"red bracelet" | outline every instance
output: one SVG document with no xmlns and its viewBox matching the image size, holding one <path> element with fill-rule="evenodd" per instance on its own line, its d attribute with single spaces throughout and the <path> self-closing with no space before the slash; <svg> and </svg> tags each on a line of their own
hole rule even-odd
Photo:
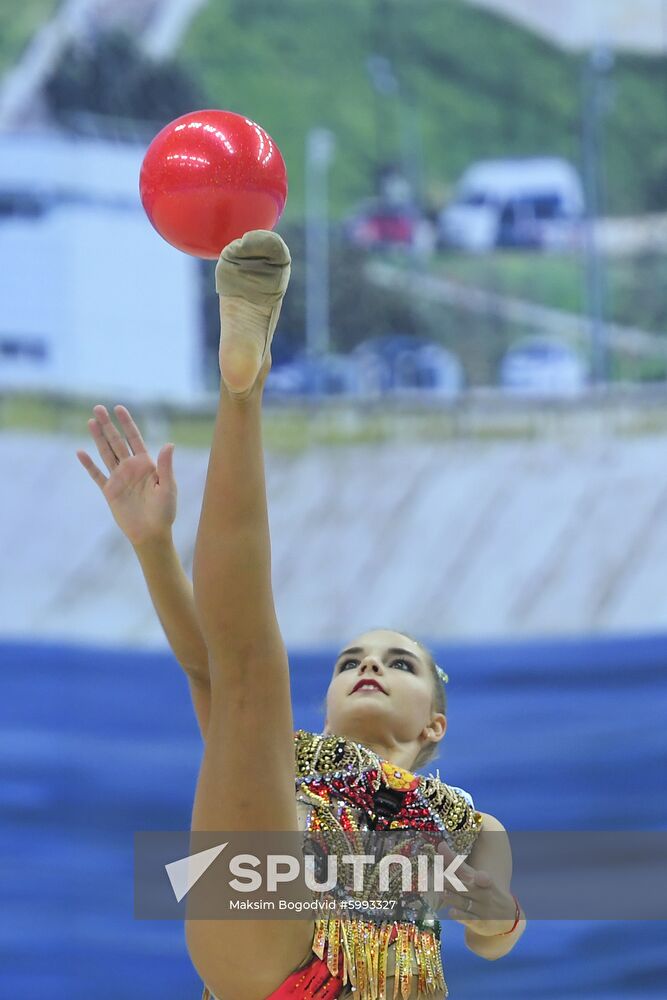
<svg viewBox="0 0 667 1000">
<path fill-rule="evenodd" d="M 521 912 L 520 905 L 516 896 L 512 893 L 512 898 L 514 899 L 516 908 L 515 913 L 515 918 L 514 923 L 511 929 L 505 932 L 500 932 L 497 936 L 505 936 L 513 933 L 517 926 L 519 922 L 521 916 Z"/>
</svg>

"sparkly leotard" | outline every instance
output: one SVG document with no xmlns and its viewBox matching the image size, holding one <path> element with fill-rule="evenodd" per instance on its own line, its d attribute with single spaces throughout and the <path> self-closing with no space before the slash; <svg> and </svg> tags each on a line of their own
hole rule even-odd
<svg viewBox="0 0 667 1000">
<path fill-rule="evenodd" d="M 295 734 L 295 778 L 299 829 L 316 833 L 333 845 L 342 835 L 349 844 L 349 838 L 366 830 L 385 831 L 406 829 L 437 833 L 456 854 L 468 856 L 482 827 L 482 815 L 475 809 L 471 795 L 462 789 L 444 783 L 438 775 L 419 776 L 383 759 L 359 742 L 334 735 L 327 736 L 299 730 Z M 404 913 L 402 919 L 389 921 L 364 910 L 364 919 L 335 916 L 316 919 L 312 948 L 315 958 L 290 976 L 269 999 L 315 997 L 324 1000 L 354 996 L 356 1000 L 387 1000 L 387 982 L 393 978 L 393 996 L 413 997 L 413 976 L 417 976 L 417 997 L 441 1000 L 448 996 L 440 950 L 440 924 L 436 917 L 420 919 L 417 907 Z M 205 987 L 202 1000 L 217 1000 Z"/>
</svg>

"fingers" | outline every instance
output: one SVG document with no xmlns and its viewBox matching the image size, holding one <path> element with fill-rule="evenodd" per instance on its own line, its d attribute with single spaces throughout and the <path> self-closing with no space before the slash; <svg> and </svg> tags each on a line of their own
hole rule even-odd
<svg viewBox="0 0 667 1000">
<path fill-rule="evenodd" d="M 472 905 L 478 901 L 477 897 L 469 890 L 456 890 L 454 887 L 444 888 L 440 896 L 440 905 L 454 906 L 458 908 L 465 909 L 468 904 L 468 900 L 473 899 Z"/>
<path fill-rule="evenodd" d="M 493 880 L 488 872 L 479 869 L 475 871 L 474 880 L 474 884 L 482 888 L 487 888 L 491 886 Z"/>
<path fill-rule="evenodd" d="M 105 438 L 116 458 L 119 462 L 131 456 L 127 443 L 113 423 L 106 408 L 102 405 L 96 405 L 92 410 Z"/>
<path fill-rule="evenodd" d="M 463 860 L 455 869 L 456 876 L 463 882 L 467 884 L 474 883 L 475 875 L 475 870 Z M 450 848 L 444 839 L 437 845 L 437 852 L 444 856 L 445 862 L 451 863 L 455 858 L 460 856 Z"/>
<path fill-rule="evenodd" d="M 458 890 L 453 887 L 443 889 L 441 896 L 441 900 L 445 900 L 447 904 L 465 908 L 468 899 L 478 899 L 472 890 Z"/>
<path fill-rule="evenodd" d="M 461 920 L 467 920 L 471 918 L 478 918 L 481 907 L 481 901 L 468 893 L 460 893 L 453 890 L 445 890 L 442 894 L 439 901 L 438 908 L 441 909 L 446 908 L 448 915 L 454 919 Z"/>
<path fill-rule="evenodd" d="M 174 443 L 168 443 L 160 451 L 157 458 L 157 469 L 158 481 L 165 482 L 173 481 L 173 461 Z"/>
<path fill-rule="evenodd" d="M 79 460 L 95 483 L 102 489 L 103 489 L 106 484 L 108 479 L 95 464 L 87 453 L 83 451 L 77 451 L 76 453 Z"/>
<path fill-rule="evenodd" d="M 448 911 L 450 917 L 454 920 L 464 923 L 471 920 L 475 921 L 480 919 L 479 915 L 473 911 L 469 912 L 456 909 L 451 909 Z"/>
<path fill-rule="evenodd" d="M 147 451 L 147 449 L 139 429 L 125 406 L 120 405 L 114 406 L 114 411 L 125 432 L 128 442 L 134 454 Z"/>
<path fill-rule="evenodd" d="M 104 434 L 101 426 L 96 419 L 92 418 L 88 420 L 88 427 L 93 438 L 96 444 L 100 455 L 109 472 L 113 472 L 117 468 L 119 461 Z"/>
</svg>

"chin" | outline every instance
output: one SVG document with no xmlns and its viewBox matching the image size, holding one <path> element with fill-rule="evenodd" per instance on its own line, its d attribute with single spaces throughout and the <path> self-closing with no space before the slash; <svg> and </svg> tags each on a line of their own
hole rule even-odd
<svg viewBox="0 0 667 1000">
<path fill-rule="evenodd" d="M 358 702 L 351 706 L 347 706 L 345 712 L 341 714 L 340 718 L 345 721 L 363 718 L 380 718 L 387 719 L 391 713 L 387 711 L 388 706 L 373 698 L 361 698 Z"/>
</svg>

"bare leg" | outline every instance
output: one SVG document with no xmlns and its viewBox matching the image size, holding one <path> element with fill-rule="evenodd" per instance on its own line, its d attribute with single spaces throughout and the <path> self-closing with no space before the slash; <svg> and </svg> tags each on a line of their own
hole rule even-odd
<svg viewBox="0 0 667 1000">
<path fill-rule="evenodd" d="M 241 399 L 222 383 L 194 558 L 193 576 L 196 611 L 209 654 L 211 685 L 211 714 L 195 798 L 191 829 L 203 831 L 285 831 L 298 829 L 294 783 L 293 723 L 287 655 L 276 618 L 271 583 L 270 541 L 261 433 L 261 408 L 263 385 L 270 366 L 269 355 L 251 391 Z M 186 920 L 186 935 L 190 955 L 200 975 L 221 1000 L 264 1000 L 308 955 L 313 934 L 313 919 L 299 920 Z"/>
</svg>

